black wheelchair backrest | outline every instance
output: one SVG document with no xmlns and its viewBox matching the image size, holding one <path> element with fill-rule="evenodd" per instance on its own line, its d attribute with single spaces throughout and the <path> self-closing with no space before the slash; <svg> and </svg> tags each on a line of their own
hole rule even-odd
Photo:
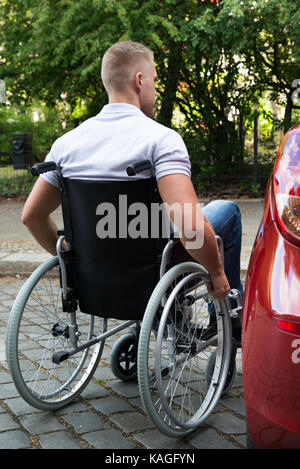
<svg viewBox="0 0 300 469">
<path fill-rule="evenodd" d="M 100 182 L 62 178 L 62 204 L 64 220 L 65 239 L 70 242 L 72 249 L 67 268 L 70 285 L 79 301 L 80 308 L 84 312 L 104 317 L 123 319 L 141 319 L 143 315 L 147 302 L 159 278 L 159 260 L 164 245 L 168 239 L 145 237 L 131 237 L 137 235 L 139 227 L 135 225 L 136 216 L 128 213 L 130 206 L 136 207 L 137 203 L 149 208 L 152 202 L 158 202 L 157 196 L 154 191 L 154 183 L 153 178 L 129 181 Z M 130 222 L 135 228 L 134 233 L 129 233 Z M 147 222 L 150 228 L 150 217 Z"/>
</svg>

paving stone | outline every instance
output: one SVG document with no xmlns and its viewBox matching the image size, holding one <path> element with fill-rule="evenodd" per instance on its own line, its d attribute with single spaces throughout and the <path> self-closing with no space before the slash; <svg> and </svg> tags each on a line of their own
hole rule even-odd
<svg viewBox="0 0 300 469">
<path fill-rule="evenodd" d="M 243 385 L 243 380 L 242 375 L 237 373 L 235 377 L 234 384 L 233 382 L 233 387 L 242 387 Z"/>
<path fill-rule="evenodd" d="M 234 437 L 234 441 L 235 440 L 241 444 L 244 448 L 247 448 L 247 434 L 243 434 L 245 435 L 239 435 Z"/>
<path fill-rule="evenodd" d="M 17 430 L 13 431 L 9 431 L 4 433 L 0 433 L 0 449 L 19 449 L 30 448 L 31 444 L 30 440 L 24 432 Z"/>
<path fill-rule="evenodd" d="M 43 449 L 81 449 L 85 447 L 71 435 L 66 431 L 60 431 L 58 432 L 45 434 L 40 436 L 40 444 Z"/>
<path fill-rule="evenodd" d="M 6 306 L 8 310 L 10 310 L 12 306 L 14 298 L 10 298 L 12 299 L 2 300 L 2 304 L 5 308 Z M 15 296 L 17 295 L 12 295 Z"/>
<path fill-rule="evenodd" d="M 132 405 L 137 407 L 144 412 L 145 412 L 144 407 L 142 401 L 140 397 L 135 397 L 137 398 L 130 399 L 129 401 Z"/>
<path fill-rule="evenodd" d="M 14 282 L 6 283 L 5 287 L 5 291 L 4 294 L 8 297 L 14 296 L 18 293 L 19 289 L 17 282 L 12 281 Z"/>
<path fill-rule="evenodd" d="M 189 448 L 184 441 L 173 438 L 166 437 L 157 430 L 153 430 L 140 433 L 136 433 L 133 438 L 141 443 L 148 449 L 187 449 Z"/>
<path fill-rule="evenodd" d="M 19 397 L 17 398 L 8 399 L 4 400 L 4 402 L 10 409 L 15 415 L 20 416 L 20 415 L 36 413 L 39 412 L 39 413 L 43 412 L 37 409 L 36 409 L 28 404 L 23 398 Z"/>
<path fill-rule="evenodd" d="M 45 433 L 56 430 L 62 430 L 65 428 L 57 419 L 54 415 L 47 413 L 40 414 L 36 414 L 21 416 L 20 419 L 21 424 L 32 434 L 37 435 Z"/>
<path fill-rule="evenodd" d="M 1 414 L 0 423 L 0 432 L 7 430 L 11 430 L 13 429 L 20 428 L 20 425 L 14 421 L 12 417 L 10 415 L 6 414 L 2 415 Z"/>
<path fill-rule="evenodd" d="M 225 406 L 232 410 L 233 410 L 238 413 L 245 417 L 246 417 L 246 411 L 245 406 L 244 399 L 240 397 L 241 398 L 222 398 L 220 402 Z"/>
<path fill-rule="evenodd" d="M 111 357 L 112 349 L 111 345 L 109 344 L 105 341 L 105 346 L 103 349 L 100 362 L 99 364 L 99 368 L 103 368 L 102 364 L 105 363 L 107 363 L 109 366 L 110 368 L 110 361 Z"/>
<path fill-rule="evenodd" d="M 142 415 L 136 412 L 130 412 L 128 413 L 116 414 L 109 419 L 121 428 L 127 433 L 133 432 L 146 429 L 153 428 L 154 426 L 150 420 Z"/>
<path fill-rule="evenodd" d="M 19 393 L 13 383 L 9 383 L 5 384 L 1 384 L 0 389 L 0 399 L 4 399 L 12 397 L 16 397 L 19 396 Z"/>
<path fill-rule="evenodd" d="M 3 300 L 7 300 L 10 299 L 9 294 L 8 296 L 5 292 L 6 287 L 7 289 L 7 284 L 5 284 L 4 287 L 2 286 L 0 294 L 0 302 L 2 303 Z"/>
<path fill-rule="evenodd" d="M 241 434 L 246 432 L 246 422 L 243 420 L 238 418 L 231 414 L 224 412 L 210 415 L 206 421 L 206 424 L 215 428 L 225 433 L 230 434 Z"/>
<path fill-rule="evenodd" d="M 81 397 L 85 399 L 89 399 L 101 397 L 110 395 L 110 392 L 98 383 L 93 382 L 95 381 L 91 381 L 81 394 Z"/>
<path fill-rule="evenodd" d="M 90 412 L 83 412 L 75 414 L 68 415 L 64 415 L 63 418 L 67 423 L 73 426 L 75 432 L 80 433 L 84 433 L 103 429 L 107 427 L 107 423 L 97 415 Z"/>
<path fill-rule="evenodd" d="M 107 415 L 114 413 L 118 413 L 122 411 L 130 411 L 130 410 L 134 411 L 134 409 L 128 403 L 123 400 L 118 398 L 119 397 L 108 397 L 110 398 L 105 398 L 101 399 L 93 400 L 90 402 L 96 410 L 98 410 L 103 413 Z"/>
<path fill-rule="evenodd" d="M 0 332 L 1 330 L 0 337 L 0 363 L 5 362 L 6 360 L 6 346 L 5 337 L 5 333 L 4 329 L 2 332 L 2 330 L 4 326 L 0 325 Z"/>
<path fill-rule="evenodd" d="M 75 401 L 63 408 L 56 411 L 55 412 L 56 415 L 70 414 L 75 412 L 86 411 L 88 410 L 88 406 L 83 402 L 79 401 Z"/>
<path fill-rule="evenodd" d="M 101 431 L 93 432 L 85 434 L 83 437 L 88 443 L 92 445 L 97 449 L 132 449 L 136 448 L 135 443 L 131 441 L 126 439 L 121 433 L 116 430 L 103 430 Z"/>
<path fill-rule="evenodd" d="M 106 383 L 112 390 L 118 394 L 120 394 L 127 398 L 138 397 L 140 396 L 138 384 L 135 382 L 125 382 L 118 380 L 114 380 L 116 381 L 111 381 Z"/>
<path fill-rule="evenodd" d="M 1 342 L 5 344 L 5 342 L 3 338 L 1 337 L 5 337 L 6 332 L 7 328 L 6 324 L 2 324 L 2 322 L 1 322 L 0 323 L 0 332 Z M 0 313 L 0 322 L 3 318 L 3 314 L 8 314 L 6 313 Z"/>
<path fill-rule="evenodd" d="M 193 446 L 198 449 L 238 449 L 238 446 L 236 446 L 232 443 L 223 437 L 218 434 L 214 429 L 210 428 L 203 428 L 198 430 L 196 434 L 188 438 L 189 443 Z"/>
<path fill-rule="evenodd" d="M 111 369 L 110 366 L 102 366 L 100 364 L 94 374 L 94 378 L 98 379 L 99 380 L 109 380 L 116 379 L 116 378 Z"/>
<path fill-rule="evenodd" d="M 0 384 L 9 383 L 13 382 L 12 381 L 12 380 L 11 376 L 9 372 L 1 371 L 0 372 Z"/>
</svg>

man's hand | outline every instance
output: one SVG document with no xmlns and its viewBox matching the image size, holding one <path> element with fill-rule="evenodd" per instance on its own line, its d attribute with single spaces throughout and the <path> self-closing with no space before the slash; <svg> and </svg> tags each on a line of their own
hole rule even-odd
<svg viewBox="0 0 300 469">
<path fill-rule="evenodd" d="M 216 275 L 210 275 L 211 277 L 211 282 L 209 282 L 208 287 L 208 291 L 210 295 L 217 299 L 221 299 L 224 300 L 230 290 L 230 286 L 228 282 L 227 278 L 224 272 Z"/>
</svg>

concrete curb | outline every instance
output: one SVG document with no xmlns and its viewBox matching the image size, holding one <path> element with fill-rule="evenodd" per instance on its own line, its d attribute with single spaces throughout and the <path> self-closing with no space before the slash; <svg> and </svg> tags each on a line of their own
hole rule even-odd
<svg viewBox="0 0 300 469">
<path fill-rule="evenodd" d="M 11 253 L 0 252 L 0 277 L 10 276 L 14 276 L 18 275 L 26 277 L 30 275 L 40 264 L 44 262 L 52 256 L 47 253 L 26 253 L 22 252 L 10 254 Z M 241 277 L 244 281 L 247 271 L 249 259 L 241 259 Z"/>
<path fill-rule="evenodd" d="M 23 253 L 21 252 L 12 254 L 0 252 L 0 276 L 16 276 L 14 275 L 28 276 L 42 263 L 52 256 L 46 253 Z"/>
</svg>

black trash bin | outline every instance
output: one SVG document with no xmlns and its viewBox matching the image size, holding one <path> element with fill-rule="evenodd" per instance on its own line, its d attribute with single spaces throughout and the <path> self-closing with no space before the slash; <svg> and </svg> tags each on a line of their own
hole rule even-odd
<svg viewBox="0 0 300 469">
<path fill-rule="evenodd" d="M 33 164 L 33 154 L 32 135 L 25 133 L 12 133 L 12 160 L 14 169 L 24 169 Z"/>
</svg>

